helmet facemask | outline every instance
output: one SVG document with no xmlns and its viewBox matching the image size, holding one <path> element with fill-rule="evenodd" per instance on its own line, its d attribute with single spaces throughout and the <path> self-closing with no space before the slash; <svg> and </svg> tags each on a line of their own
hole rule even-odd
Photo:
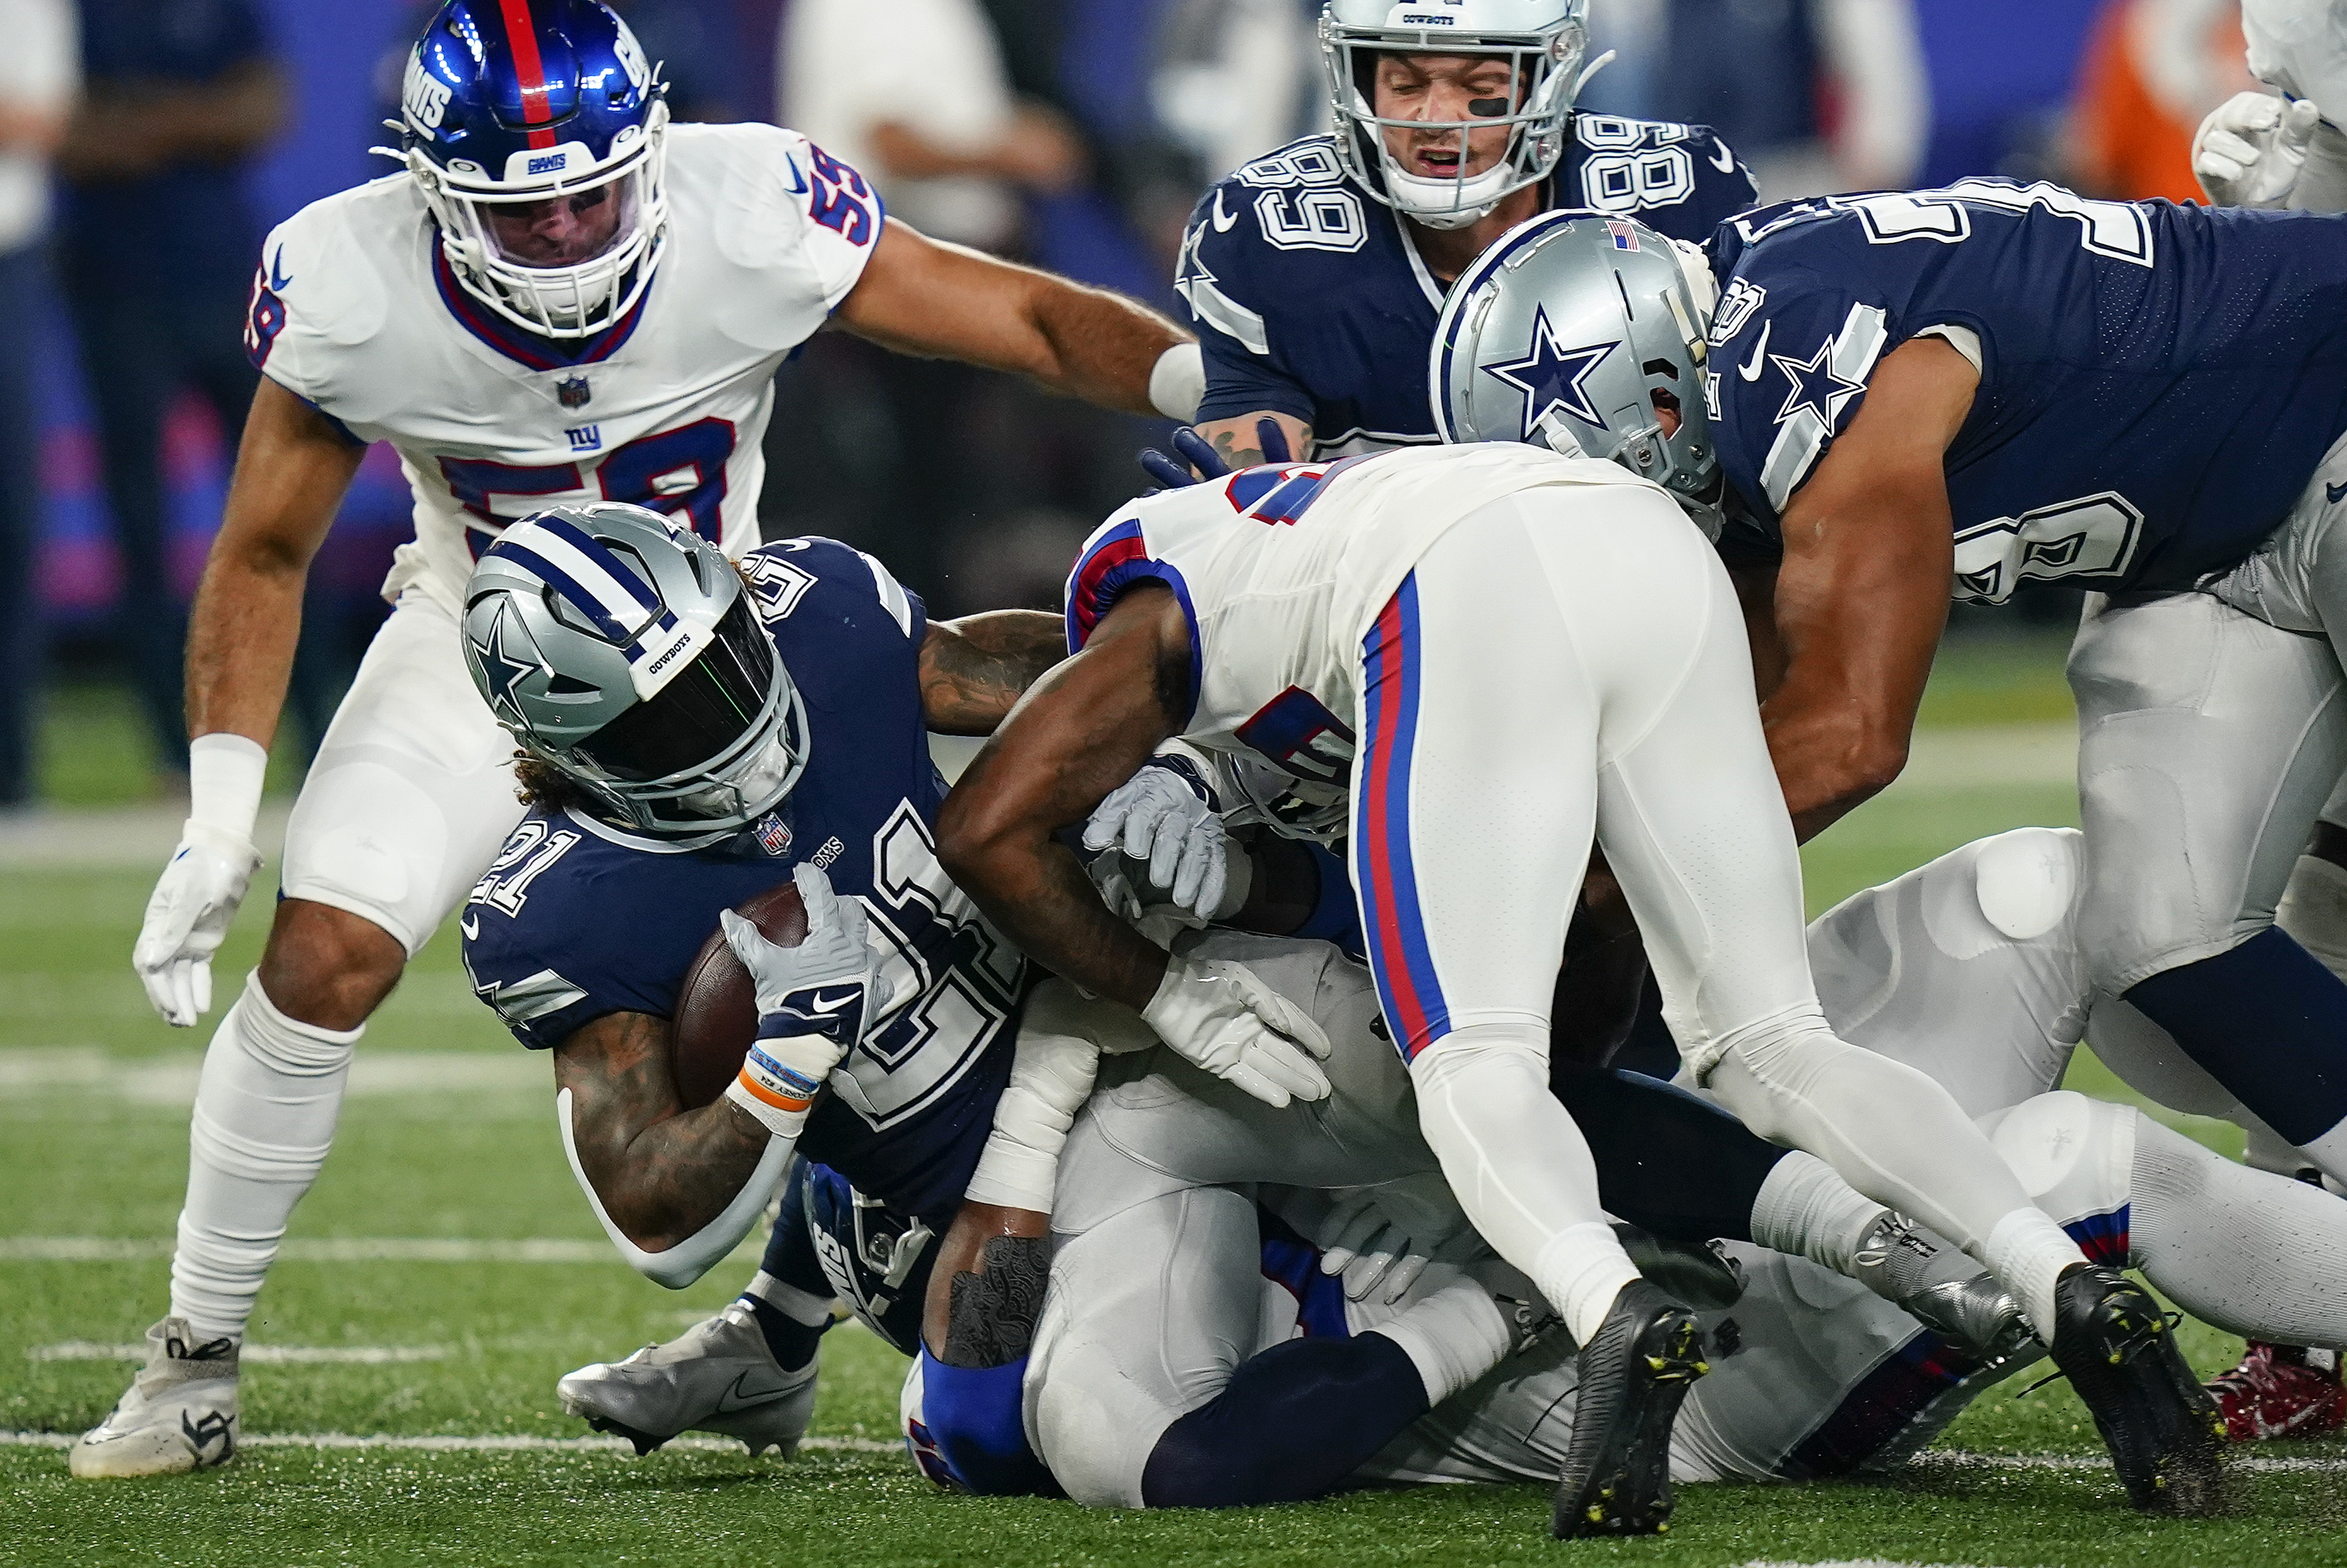
<svg viewBox="0 0 2347 1568">
<path fill-rule="evenodd" d="M 1336 147 L 1348 172 L 1375 198 L 1429 228 L 1455 231 L 1487 217 L 1509 194 L 1548 179 L 1562 156 L 1587 44 L 1586 28 L 1575 14 L 1549 31 L 1524 33 L 1465 30 L 1455 36 L 1420 29 L 1366 26 L 1340 21 L 1333 5 L 1320 18 L 1320 41 L 1338 134 Z M 1510 93 L 1503 113 L 1448 121 L 1379 116 L 1375 109 L 1375 77 L 1379 56 L 1387 54 L 1469 56 L 1502 60 L 1510 67 Z M 1446 179 L 1412 174 L 1396 159 L 1387 142 L 1388 131 L 1442 133 L 1455 138 L 1460 155 L 1456 174 Z M 1505 147 L 1485 168 L 1472 172 L 1478 141 L 1495 130 L 1505 133 Z"/>
<path fill-rule="evenodd" d="M 664 101 L 653 103 L 643 132 L 623 129 L 614 140 L 611 157 L 578 178 L 524 183 L 501 181 L 463 159 L 442 167 L 412 144 L 404 155 L 437 223 L 444 253 L 462 287 L 508 322 L 541 336 L 561 339 L 589 336 L 618 322 L 648 288 L 666 239 L 665 132 L 669 114 Z M 584 200 L 612 205 L 610 233 L 583 257 L 553 261 L 533 259 L 528 236 L 515 232 L 521 210 L 547 202 Z M 574 167 L 591 162 L 585 148 L 574 146 L 556 152 Z"/>
<path fill-rule="evenodd" d="M 529 754 L 561 773 L 593 798 L 598 815 L 639 831 L 671 836 L 719 836 L 751 825 L 781 804 L 805 772 L 810 743 L 807 710 L 759 614 L 750 585 L 714 545 L 642 507 L 610 502 L 549 508 L 511 525 L 483 555 L 468 586 L 463 625 L 467 669 L 494 717 Z"/>
<path fill-rule="evenodd" d="M 806 766 L 807 728 L 804 703 L 743 593 L 720 619 L 711 641 L 661 688 L 568 748 L 548 746 L 534 734 L 521 735 L 523 744 L 604 802 L 616 817 L 646 831 L 667 834 L 739 830 L 780 805 Z"/>
</svg>

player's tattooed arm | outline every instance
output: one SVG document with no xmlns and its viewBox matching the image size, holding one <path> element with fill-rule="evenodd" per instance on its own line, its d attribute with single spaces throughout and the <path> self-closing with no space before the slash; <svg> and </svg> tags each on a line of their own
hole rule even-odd
<svg viewBox="0 0 2347 1568">
<path fill-rule="evenodd" d="M 1060 616 L 1041 611 L 1014 610 L 989 612 L 929 625 L 917 661 L 927 728 L 940 734 L 989 735 L 1030 686 L 1066 656 L 1065 621 Z"/>
<path fill-rule="evenodd" d="M 1162 583 L 1133 583 L 1099 623 L 1086 647 L 1040 680 L 973 761 L 940 809 L 938 847 L 940 862 L 1010 940 L 1030 957 L 1092 993 L 1143 1009 L 1163 982 L 1167 955 L 1110 912 L 1073 851 L 1053 835 L 1084 823 L 1099 802 L 1127 779 L 1180 724 L 1191 705 L 1188 627 L 1177 600 Z"/>
<path fill-rule="evenodd" d="M 1125 297 L 928 238 L 893 217 L 885 221 L 871 259 L 836 313 L 846 329 L 890 349 L 924 357 L 948 358 L 1027 375 L 1052 391 L 1141 415 L 1156 414 L 1149 392 L 1151 374 L 1166 349 L 1193 340 L 1166 318 Z"/>
<path fill-rule="evenodd" d="M 1260 421 L 1271 420 L 1286 438 L 1288 452 L 1298 461 L 1310 454 L 1312 435 L 1310 425 L 1291 415 L 1264 410 L 1240 417 L 1200 422 L 1195 427 L 1230 470 L 1260 465 L 1267 460 L 1257 428 Z"/>
<path fill-rule="evenodd" d="M 1918 706 L 1944 624 L 1953 574 L 1952 525 L 1943 456 L 1970 412 L 1979 375 L 1955 349 L 1938 338 L 1917 338 L 1902 344 L 1876 365 L 1858 415 L 1782 510 L 1783 555 L 1773 595 L 1774 631 L 1782 651 L 1782 677 L 1760 709 L 1769 749 L 1799 837 L 1811 837 L 1891 782 L 1903 768 Z"/>
<path fill-rule="evenodd" d="M 681 1108 L 673 1078 L 671 1026 L 666 1020 L 630 1011 L 600 1017 L 573 1032 L 553 1052 L 558 1089 L 570 1090 L 572 1133 L 580 1165 L 610 1219 L 639 1247 L 657 1253 L 694 1235 L 724 1211 L 757 1167 L 770 1137 L 767 1129 L 727 1098 L 692 1111 Z"/>
</svg>

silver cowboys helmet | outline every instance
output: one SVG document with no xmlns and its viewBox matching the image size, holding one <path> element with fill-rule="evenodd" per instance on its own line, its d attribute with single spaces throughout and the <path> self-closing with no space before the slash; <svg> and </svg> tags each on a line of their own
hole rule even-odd
<svg viewBox="0 0 2347 1568">
<path fill-rule="evenodd" d="M 1549 177 L 1564 149 L 1573 104 L 1584 76 L 1588 0 L 1431 0 L 1424 5 L 1377 0 L 1328 0 L 1320 15 L 1319 38 L 1337 133 L 1336 145 L 1347 173 L 1380 200 L 1431 229 L 1461 229 L 1487 215 L 1505 196 Z M 1508 100 L 1474 100 L 1495 111 L 1460 121 L 1379 117 L 1375 111 L 1374 78 L 1380 53 L 1494 56 L 1513 67 L 1513 93 Z M 1409 173 L 1387 148 L 1384 132 L 1389 128 L 1456 133 L 1460 151 L 1457 173 L 1447 179 Z M 1508 135 L 1503 153 L 1486 169 L 1470 174 L 1469 135 L 1502 127 Z"/>
<path fill-rule="evenodd" d="M 649 833 L 677 835 L 734 831 L 753 823 L 782 803 L 805 768 L 808 741 L 805 708 L 755 610 L 751 591 L 732 561 L 713 545 L 665 517 L 638 506 L 609 502 L 549 507 L 507 527 L 482 555 L 468 583 L 462 628 L 466 667 L 495 717 L 527 751 L 579 783 L 615 821 Z"/>
<path fill-rule="evenodd" d="M 1706 333 L 1718 291 L 1704 252 L 1628 220 L 1568 210 L 1542 214 L 1513 229 L 1481 254 L 1450 291 L 1438 322 L 1430 360 L 1430 394 L 1439 432 L 1447 442 L 1504 441 L 1543 445 L 1565 456 L 1609 459 L 1664 487 L 1713 538 L 1720 532 L 1724 477 L 1716 451 L 1706 385 Z M 1665 432 L 1664 409 L 1676 412 L 1676 429 Z"/>
</svg>

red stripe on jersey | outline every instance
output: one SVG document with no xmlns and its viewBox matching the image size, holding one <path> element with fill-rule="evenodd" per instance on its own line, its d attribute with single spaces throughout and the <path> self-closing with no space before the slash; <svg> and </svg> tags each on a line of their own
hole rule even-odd
<svg viewBox="0 0 2347 1568">
<path fill-rule="evenodd" d="M 552 120 L 548 103 L 548 88 L 535 34 L 534 21 L 527 0 L 500 0 L 500 9 L 519 80 L 525 124 L 538 126 Z M 528 143 L 533 149 L 556 146 L 555 133 L 550 129 L 530 129 Z"/>
</svg>

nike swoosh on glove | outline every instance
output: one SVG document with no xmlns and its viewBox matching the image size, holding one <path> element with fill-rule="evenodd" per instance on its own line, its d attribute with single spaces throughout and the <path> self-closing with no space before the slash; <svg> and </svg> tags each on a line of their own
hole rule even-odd
<svg viewBox="0 0 2347 1568">
<path fill-rule="evenodd" d="M 190 819 L 184 825 L 182 837 L 151 894 L 131 959 L 154 1009 L 174 1027 L 192 1027 L 210 1008 L 211 999 L 210 963 L 243 897 L 261 857 L 250 839 Z"/>
<path fill-rule="evenodd" d="M 1330 1040 L 1314 1020 L 1238 962 L 1174 958 L 1142 1017 L 1178 1055 L 1274 1107 L 1285 1107 L 1293 1097 L 1316 1102 L 1330 1093 L 1329 1081 L 1317 1064 L 1330 1054 Z"/>
<path fill-rule="evenodd" d="M 762 1040 L 820 1035 L 839 1044 L 843 1054 L 859 1040 L 876 968 L 867 939 L 868 917 L 860 900 L 838 898 L 823 869 L 801 862 L 792 872 L 807 916 L 807 935 L 800 945 L 784 948 L 767 940 L 752 923 L 729 909 L 719 919 L 728 942 L 753 979 Z"/>
</svg>

